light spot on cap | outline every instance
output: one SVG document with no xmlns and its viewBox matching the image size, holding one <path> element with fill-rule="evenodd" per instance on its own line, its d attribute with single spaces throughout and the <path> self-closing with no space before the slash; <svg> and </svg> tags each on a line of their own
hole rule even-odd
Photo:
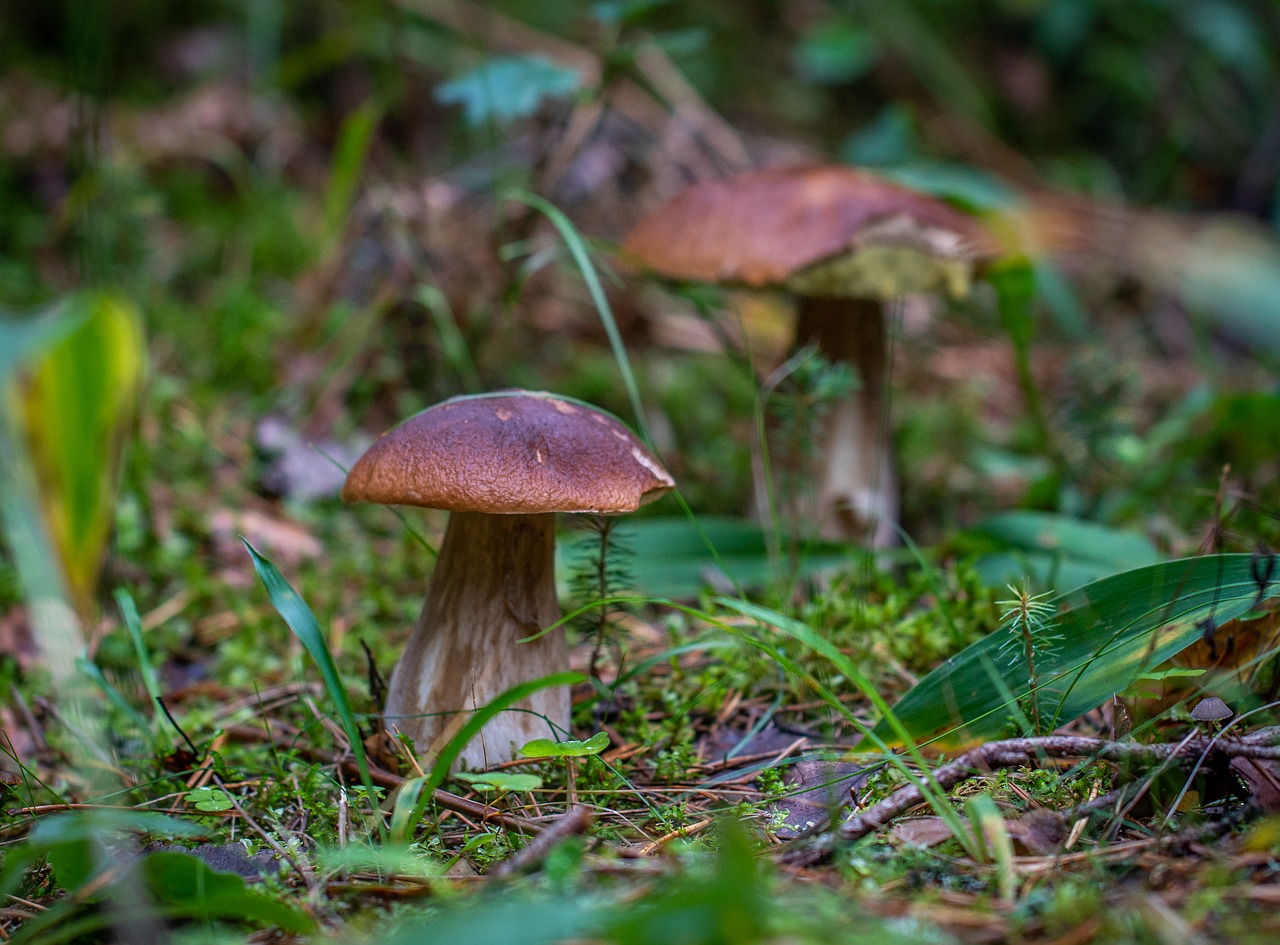
<svg viewBox="0 0 1280 945">
<path fill-rule="evenodd" d="M 577 408 L 563 401 L 552 398 L 550 402 L 556 411 L 563 414 L 569 415 L 577 413 Z"/>
<path fill-rule="evenodd" d="M 495 414 L 499 420 L 505 422 L 510 420 L 514 415 L 512 411 L 504 407 L 495 407 Z"/>
<path fill-rule="evenodd" d="M 674 482 L 669 473 L 655 462 L 642 450 L 636 447 L 632 447 L 630 451 L 632 456 L 639 464 L 650 472 L 661 482 L 668 485 L 668 487 L 673 486 Z"/>
</svg>

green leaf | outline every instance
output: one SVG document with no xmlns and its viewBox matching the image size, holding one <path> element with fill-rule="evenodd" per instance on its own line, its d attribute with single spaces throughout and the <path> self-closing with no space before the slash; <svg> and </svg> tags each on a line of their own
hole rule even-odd
<svg viewBox="0 0 1280 945">
<path fill-rule="evenodd" d="M 396 790 L 392 806 L 390 824 L 388 835 L 391 841 L 398 844 L 407 844 L 412 838 L 413 832 L 426 806 L 427 801 L 422 799 L 428 780 L 428 776 L 418 776 L 405 781 Z"/>
<path fill-rule="evenodd" d="M 1031 511 L 1016 511 L 993 515 L 960 535 L 957 539 L 961 546 L 976 552 L 986 551 L 977 561 L 977 568 L 984 581 L 992 586 L 1006 586 L 1027 575 L 1039 586 L 1065 590 L 1121 572 L 1153 564 L 1159 561 L 1160 555 L 1154 545 L 1141 534 L 1051 513 Z"/>
<path fill-rule="evenodd" d="M 918 149 L 915 119 L 910 109 L 901 103 L 894 102 L 882 108 L 875 118 L 844 140 L 840 147 L 840 159 L 845 162 L 866 167 L 882 167 L 900 164 L 915 156 Z"/>
<path fill-rule="evenodd" d="M 16 426 L 24 435 L 39 484 L 40 502 L 47 530 L 62 565 L 69 591 L 82 617 L 93 617 L 97 582 L 113 523 L 119 464 L 134 421 L 147 359 L 141 324 L 136 308 L 119 296 L 102 294 L 78 296 L 71 305 L 84 311 L 81 322 L 35 358 L 22 374 L 15 399 Z"/>
<path fill-rule="evenodd" d="M 1052 602 L 1058 612 L 1052 631 L 1063 638 L 1037 664 L 1042 704 L 1050 710 L 1055 725 L 1075 719 L 1123 690 L 1201 637 L 1204 618 L 1223 623 L 1246 613 L 1261 593 L 1266 600 L 1280 594 L 1280 582 L 1272 582 L 1260 590 L 1253 576 L 1250 555 L 1234 554 L 1169 561 L 1108 577 L 1059 596 Z M 1018 698 L 1028 693 L 1028 683 L 1019 663 L 1009 667 L 999 654 L 1007 635 L 1001 630 L 968 647 L 920 681 L 892 709 L 893 718 L 916 740 L 932 737 L 949 746 L 1001 736 L 1014 710 L 1002 693 Z M 875 733 L 886 741 L 899 741 L 887 718 L 876 726 Z"/>
<path fill-rule="evenodd" d="M 876 63 L 879 56 L 879 48 L 874 36 L 857 24 L 844 19 L 832 19 L 819 23 L 805 33 L 795 51 L 795 60 L 798 71 L 807 80 L 824 84 L 839 84 L 851 82 L 866 74 Z"/>
<path fill-rule="evenodd" d="M 41 818 L 32 831 L 25 846 L 25 855 L 28 859 L 43 856 L 48 858 L 60 886 L 67 891 L 76 891 L 101 868 L 104 855 L 103 841 L 114 834 L 139 832 L 168 837 L 189 836 L 198 832 L 194 825 L 158 813 L 122 809 L 58 814 Z"/>
<path fill-rule="evenodd" d="M 118 588 L 113 595 L 132 643 L 145 690 L 149 696 L 151 715 L 153 724 L 158 713 L 162 695 L 161 686 L 146 643 L 139 613 L 132 595 L 125 588 Z"/>
<path fill-rule="evenodd" d="M 1206 674 L 1206 669 L 1184 667 L 1172 667 L 1162 670 L 1142 673 L 1137 676 L 1138 680 L 1161 681 L 1173 678 L 1196 677 Z"/>
<path fill-rule="evenodd" d="M 577 70 L 564 68 L 539 55 L 520 55 L 491 58 L 472 70 L 438 87 L 435 92 L 435 99 L 442 104 L 457 104 L 463 106 L 467 122 L 472 125 L 484 125 L 491 121 L 501 124 L 532 115 L 546 99 L 568 95 L 582 86 L 581 76 Z"/>
<path fill-rule="evenodd" d="M 598 929 L 605 917 L 601 902 L 596 897 L 578 896 L 533 897 L 524 892 L 515 891 L 500 897 L 491 896 L 459 906 L 446 907 L 423 919 L 407 921 L 403 928 L 387 940 L 390 945 L 482 945 L 486 943 L 519 943 L 523 945 L 552 945 L 574 941 L 599 941 Z"/>
<path fill-rule="evenodd" d="M 617 535 L 635 552 L 627 567 L 636 592 L 646 596 L 691 599 L 708 586 L 735 584 L 743 588 L 761 586 L 777 578 L 766 535 L 758 524 L 740 519 L 711 516 L 675 516 L 648 518 L 618 526 Z M 834 543 L 813 542 L 799 561 L 797 577 L 848 563 L 859 552 Z M 559 574 L 569 573 L 567 565 L 580 558 L 596 539 L 590 535 L 579 535 L 558 544 Z"/>
<path fill-rule="evenodd" d="M 1011 208 L 1015 203 L 1017 191 L 987 171 L 961 164 L 920 160 L 885 171 L 885 176 L 902 184 L 960 204 L 972 210 L 991 211 Z"/>
<path fill-rule="evenodd" d="M 319 670 L 331 702 L 336 710 L 339 722 L 347 739 L 370 799 L 377 797 L 370 775 L 361 733 L 353 711 L 349 695 L 338 671 L 324 634 L 310 608 L 272 563 L 258 552 L 248 541 L 241 538 L 250 555 L 255 571 L 266 589 L 271 603 L 305 648 Z"/>
<path fill-rule="evenodd" d="M 383 110 L 378 102 L 370 99 L 346 117 L 341 124 L 333 154 L 329 181 L 324 200 L 324 214 L 328 233 L 335 237 L 343 226 L 367 158 L 368 151 Z"/>
<path fill-rule="evenodd" d="M 548 739 L 535 739 L 521 747 L 520 754 L 526 757 L 541 758 L 548 757 L 553 758 L 580 757 L 597 755 L 608 747 L 610 740 L 607 733 L 600 732 L 585 740 L 567 740 L 560 742 L 554 742 Z"/>
<path fill-rule="evenodd" d="M 1221 219 L 1206 224 L 1182 253 L 1155 256 L 1150 264 L 1152 271 L 1145 273 L 1163 286 L 1179 290 L 1190 305 L 1204 310 L 1235 335 L 1247 339 L 1261 350 L 1275 352 L 1280 346 L 1280 251 L 1273 234 L 1232 219 Z"/>
<path fill-rule="evenodd" d="M 208 812 L 219 812 L 229 810 L 234 807 L 233 801 L 227 793 L 216 787 L 202 787 L 189 792 L 187 796 L 188 801 L 192 803 L 197 810 Z"/>
<path fill-rule="evenodd" d="M 250 890 L 242 877 L 236 874 L 216 871 L 194 856 L 178 852 L 159 852 L 145 856 L 142 862 L 143 872 L 151 891 L 157 899 L 169 907 L 166 911 L 171 916 L 187 917 L 206 922 L 215 920 L 261 924 L 300 934 L 312 931 L 316 925 L 310 917 L 265 894 Z"/>
<path fill-rule="evenodd" d="M 517 773 L 499 772 L 457 772 L 453 777 L 481 790 L 490 790 L 508 792 L 538 790 L 544 782 L 536 775 Z"/>
<path fill-rule="evenodd" d="M 4 389 L 15 372 L 27 362 L 49 346 L 59 341 L 76 328 L 88 314 L 83 306 L 76 304 L 78 299 L 64 299 L 32 317 L 16 319 L 0 315 L 0 390 Z"/>
</svg>

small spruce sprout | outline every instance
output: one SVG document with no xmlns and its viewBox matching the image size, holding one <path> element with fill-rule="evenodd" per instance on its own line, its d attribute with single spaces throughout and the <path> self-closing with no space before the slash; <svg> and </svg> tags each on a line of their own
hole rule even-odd
<svg viewBox="0 0 1280 945">
<path fill-rule="evenodd" d="M 619 521 L 616 517 L 588 515 L 581 517 L 581 524 L 596 534 L 598 540 L 586 545 L 574 565 L 574 572 L 570 582 L 572 598 L 575 608 L 616 597 L 633 585 L 633 577 L 630 565 L 633 552 L 616 527 Z M 573 623 L 583 635 L 593 639 L 594 643 L 588 674 L 597 679 L 599 661 L 605 644 L 614 644 L 621 635 L 620 618 L 626 611 L 625 605 L 601 604 L 579 616 Z"/>
<path fill-rule="evenodd" d="M 1014 598 L 998 602 L 1004 610 L 1002 615 L 1003 629 L 1009 633 L 1009 637 L 1000 648 L 999 653 L 1007 656 L 1011 667 L 1022 665 L 1026 672 L 1028 693 L 1026 703 L 1034 734 L 1042 734 L 1044 730 L 1040 708 L 1040 695 L 1041 683 L 1037 666 L 1055 651 L 1063 637 L 1053 632 L 1056 612 L 1054 607 L 1045 600 L 1049 594 L 1032 595 L 1025 582 L 1021 589 L 1008 585 Z"/>
</svg>

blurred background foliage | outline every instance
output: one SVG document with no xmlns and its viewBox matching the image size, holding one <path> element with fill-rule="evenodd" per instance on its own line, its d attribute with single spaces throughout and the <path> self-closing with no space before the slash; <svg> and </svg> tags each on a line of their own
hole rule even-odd
<svg viewBox="0 0 1280 945">
<path fill-rule="evenodd" d="M 1079 258 L 1036 262 L 1034 308 L 1016 330 L 985 287 L 948 314 L 907 304 L 899 311 L 896 434 L 903 457 L 908 529 L 927 542 L 1003 533 L 983 526 L 984 516 L 1013 508 L 1138 529 L 1161 554 L 1196 550 L 1226 482 L 1233 523 L 1213 540 L 1274 539 L 1277 478 L 1270 436 L 1280 400 L 1274 373 L 1280 269 L 1273 233 L 1280 216 L 1280 8 L 1264 0 L 804 0 L 800 2 L 329 0 L 207 0 L 177 5 L 139 0 L 79 0 L 8 8 L 0 45 L 0 307 L 32 313 L 87 286 L 130 298 L 144 320 L 153 369 L 141 425 L 144 453 L 125 468 L 120 539 L 132 551 L 173 541 L 172 519 L 203 541 L 210 527 L 154 486 L 208 482 L 213 505 L 283 500 L 305 521 L 333 484 L 308 492 L 279 468 L 299 441 L 342 453 L 412 410 L 456 393 L 508 385 L 555 388 L 631 414 L 596 312 L 562 243 L 538 212 L 502 196 L 517 187 L 551 199 L 591 241 L 638 378 L 654 437 L 698 512 L 742 514 L 749 490 L 752 415 L 761 379 L 784 352 L 787 313 L 778 301 L 715 293 L 679 298 L 613 275 L 611 249 L 641 215 L 684 183 L 752 165 L 833 159 L 869 166 L 980 208 L 1016 206 L 1019 195 L 1055 192 L 1085 199 L 1081 228 L 1122 217 Z M 1032 373 L 1014 376 L 1009 331 Z M 1045 416 L 1021 406 L 1038 383 Z M 1216 306 L 1229 313 L 1210 323 L 1195 316 Z M 1049 543 L 1074 540 L 1067 525 Z"/>
</svg>

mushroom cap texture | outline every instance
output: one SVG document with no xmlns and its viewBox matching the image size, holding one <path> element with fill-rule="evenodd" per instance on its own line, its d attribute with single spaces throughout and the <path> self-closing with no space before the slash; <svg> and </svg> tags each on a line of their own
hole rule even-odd
<svg viewBox="0 0 1280 945">
<path fill-rule="evenodd" d="M 343 501 L 411 505 L 449 510 L 504 514 L 564 512 L 626 513 L 674 487 L 674 481 L 660 463 L 619 420 L 585 404 L 543 392 L 515 391 L 453 398 L 418 413 L 381 436 L 350 470 L 342 491 Z"/>
<path fill-rule="evenodd" d="M 944 258 L 973 260 L 996 253 L 995 240 L 976 219 L 931 196 L 889 182 L 853 168 L 841 166 L 807 166 L 746 171 L 723 180 L 701 182 L 684 189 L 644 219 L 630 234 L 624 247 L 638 261 L 660 275 L 676 280 L 739 284 L 757 288 L 781 286 L 798 273 L 829 258 L 875 243 L 906 244 Z"/>
<path fill-rule="evenodd" d="M 1198 721 L 1217 721 L 1231 717 L 1234 713 L 1224 701 L 1217 697 L 1210 696 L 1203 699 L 1191 710 L 1191 717 Z"/>
</svg>

